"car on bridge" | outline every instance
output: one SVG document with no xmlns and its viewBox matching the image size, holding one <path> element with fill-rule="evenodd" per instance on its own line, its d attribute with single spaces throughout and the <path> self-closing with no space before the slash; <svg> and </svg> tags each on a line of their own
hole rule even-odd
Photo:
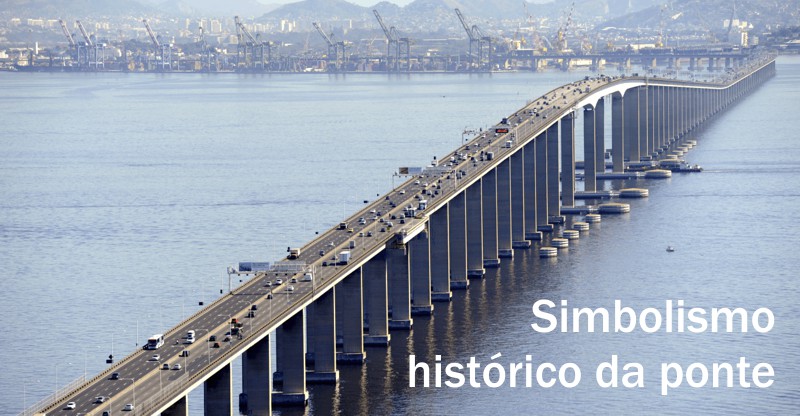
<svg viewBox="0 0 800 416">
<path fill-rule="evenodd" d="M 74 402 L 68 402 L 65 407 L 65 410 L 72 410 L 76 408 L 76 403 Z"/>
</svg>

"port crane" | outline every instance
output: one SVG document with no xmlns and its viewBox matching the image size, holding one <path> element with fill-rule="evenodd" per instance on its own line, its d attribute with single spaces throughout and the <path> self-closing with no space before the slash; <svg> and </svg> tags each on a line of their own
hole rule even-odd
<svg viewBox="0 0 800 416">
<path fill-rule="evenodd" d="M 235 21 L 237 32 L 237 38 L 238 42 L 237 51 L 237 68 L 242 64 L 246 67 L 250 67 L 254 70 L 265 70 L 266 66 L 271 60 L 271 54 L 272 42 L 264 41 L 260 41 L 260 33 L 254 37 L 240 19 L 239 16 L 235 16 Z M 250 56 L 252 58 L 248 60 L 248 48 Z M 265 61 L 265 48 L 267 52 Z"/>
<path fill-rule="evenodd" d="M 328 48 L 328 53 L 327 57 L 328 63 L 328 72 L 337 72 L 343 70 L 346 57 L 345 50 L 346 46 L 344 41 L 336 42 L 333 34 L 327 35 L 317 22 L 312 22 L 313 26 L 325 41 Z"/>
<path fill-rule="evenodd" d="M 59 18 L 59 23 L 64 34 L 67 39 L 69 46 L 72 59 L 78 60 L 78 55 L 77 44 L 74 39 L 72 35 L 68 29 L 64 20 Z"/>
<path fill-rule="evenodd" d="M 387 72 L 391 71 L 400 72 L 400 63 L 401 51 L 403 51 L 406 58 L 406 71 L 410 70 L 410 41 L 408 37 L 401 37 L 398 30 L 393 26 L 387 28 L 387 27 L 377 9 L 373 9 L 373 12 L 387 39 L 387 59 L 386 66 Z"/>
<path fill-rule="evenodd" d="M 212 57 L 211 48 L 208 44 L 205 38 L 205 31 L 202 25 L 198 27 L 200 31 L 199 40 L 201 50 L 201 67 L 203 71 L 210 72 L 212 71 Z M 203 58 L 206 62 L 202 62 Z"/>
<path fill-rule="evenodd" d="M 167 68 L 172 69 L 171 62 L 171 51 L 172 45 L 168 43 L 161 43 L 158 38 L 152 30 L 147 19 L 143 19 L 146 30 L 155 48 L 156 54 L 156 59 L 160 67 L 158 69 L 162 71 L 167 70 Z"/>
<path fill-rule="evenodd" d="M 456 7 L 455 11 L 461 23 L 469 38 L 469 70 L 471 71 L 477 69 L 479 70 L 489 66 L 491 59 L 491 38 L 484 35 L 480 28 L 476 25 L 469 26 L 460 10 Z M 474 61 L 474 50 L 477 50 L 477 62 Z"/>
<path fill-rule="evenodd" d="M 94 68 L 95 70 L 103 66 L 105 44 L 95 42 L 88 34 L 80 20 L 76 20 L 76 23 L 82 36 L 84 41 L 79 43 L 77 48 L 79 65 L 84 66 L 88 69 Z"/>
<path fill-rule="evenodd" d="M 558 53 L 564 53 L 571 52 L 568 47 L 566 36 L 569 29 L 572 23 L 572 14 L 573 14 L 575 5 L 573 0 L 567 13 L 563 23 L 560 26 L 556 34 L 555 43 L 555 51 Z"/>
</svg>

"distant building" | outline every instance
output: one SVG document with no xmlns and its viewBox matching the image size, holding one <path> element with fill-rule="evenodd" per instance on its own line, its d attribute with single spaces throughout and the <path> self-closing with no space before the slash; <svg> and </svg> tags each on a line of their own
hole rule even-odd
<svg viewBox="0 0 800 416">
<path fill-rule="evenodd" d="M 214 19 L 210 21 L 210 33 L 222 33 L 222 26 L 220 21 L 215 19 Z"/>
</svg>

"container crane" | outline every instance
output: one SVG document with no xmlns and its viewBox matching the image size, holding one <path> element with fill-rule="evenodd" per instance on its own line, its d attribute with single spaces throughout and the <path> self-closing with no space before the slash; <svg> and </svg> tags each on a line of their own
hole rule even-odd
<svg viewBox="0 0 800 416">
<path fill-rule="evenodd" d="M 326 42 L 328 49 L 328 70 L 334 72 L 339 71 L 343 69 L 343 63 L 345 60 L 345 42 L 336 42 L 332 34 L 330 36 L 326 34 L 317 22 L 312 22 L 313 26 Z"/>
<path fill-rule="evenodd" d="M 237 67 L 242 61 L 245 67 L 251 66 L 253 70 L 264 70 L 267 62 L 271 61 L 271 50 L 272 42 L 261 41 L 258 34 L 254 37 L 240 19 L 239 16 L 235 16 L 235 22 L 237 30 L 237 37 L 238 41 L 237 52 Z M 248 60 L 248 48 L 250 51 L 250 55 L 252 59 Z M 267 49 L 267 59 L 265 62 L 265 49 Z"/>
<path fill-rule="evenodd" d="M 59 19 L 59 23 L 64 34 L 67 39 L 70 49 L 71 54 L 73 59 L 78 60 L 78 55 L 77 44 L 74 39 L 72 35 L 68 29 L 63 19 Z"/>
<path fill-rule="evenodd" d="M 567 13 L 563 24 L 559 28 L 557 32 L 555 42 L 555 46 L 556 52 L 561 53 L 565 53 L 570 52 L 567 42 L 566 35 L 572 23 L 572 16 L 574 9 L 575 5 L 573 0 Z"/>
<path fill-rule="evenodd" d="M 526 21 L 528 25 L 528 29 L 530 33 L 531 43 L 532 48 L 536 51 L 540 53 L 547 52 L 547 48 L 543 45 L 543 39 L 548 42 L 550 42 L 547 39 L 540 36 L 539 35 L 534 24 L 532 15 L 529 13 L 527 1 L 523 1 L 523 5 L 525 13 Z"/>
<path fill-rule="evenodd" d="M 200 33 L 199 38 L 201 49 L 201 69 L 207 72 L 212 72 L 212 56 L 211 49 L 207 42 L 205 38 L 205 32 L 203 26 L 199 26 Z M 203 57 L 205 59 L 205 63 L 202 62 Z"/>
<path fill-rule="evenodd" d="M 81 59 L 81 50 L 83 50 L 83 64 L 80 66 L 84 66 L 88 69 L 97 69 L 103 65 L 103 57 L 105 44 L 101 43 L 96 43 L 88 34 L 80 20 L 76 20 L 76 23 L 82 36 L 84 41 L 78 44 L 78 60 L 80 65 Z"/>
<path fill-rule="evenodd" d="M 144 24 L 147 32 L 155 48 L 157 61 L 160 61 L 160 70 L 172 69 L 171 64 L 171 49 L 172 45 L 167 43 L 161 43 L 155 34 L 152 30 L 147 19 L 143 19 L 142 21 Z"/>
<path fill-rule="evenodd" d="M 386 66 L 387 72 L 393 70 L 399 72 L 400 68 L 400 60 L 401 50 L 405 51 L 407 68 L 405 69 L 410 70 L 410 41 L 408 37 L 402 37 L 394 26 L 389 27 L 388 29 L 376 8 L 372 10 L 387 39 L 387 64 Z M 394 52 L 394 61 L 392 65 L 392 52 Z M 394 50 L 391 48 L 394 44 Z M 406 48 L 402 48 L 404 44 Z"/>
<path fill-rule="evenodd" d="M 476 25 L 469 26 L 460 10 L 456 7 L 455 11 L 464 29 L 467 33 L 469 40 L 469 70 L 477 69 L 481 69 L 487 66 L 491 61 L 491 38 L 484 35 L 480 28 Z M 477 43 L 478 60 L 476 64 L 473 60 L 473 48 Z M 486 52 L 484 55 L 484 47 L 488 47 Z"/>
</svg>

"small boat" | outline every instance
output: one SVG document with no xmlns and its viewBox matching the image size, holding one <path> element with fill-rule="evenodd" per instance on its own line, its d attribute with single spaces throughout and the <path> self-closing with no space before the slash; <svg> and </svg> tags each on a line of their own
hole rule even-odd
<svg viewBox="0 0 800 416">
<path fill-rule="evenodd" d="M 667 252 L 674 252 L 675 250 L 672 246 L 668 246 L 666 249 Z"/>
</svg>

